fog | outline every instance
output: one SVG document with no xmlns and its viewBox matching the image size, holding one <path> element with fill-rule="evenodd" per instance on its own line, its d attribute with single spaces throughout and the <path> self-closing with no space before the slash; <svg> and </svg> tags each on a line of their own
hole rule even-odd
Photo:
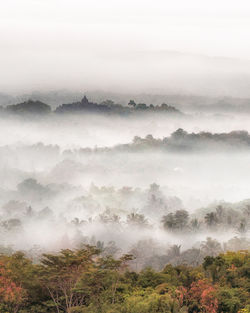
<svg viewBox="0 0 250 313">
<path fill-rule="evenodd" d="M 249 118 L 248 114 L 239 113 L 239 112 L 219 114 L 197 112 L 197 113 L 184 115 L 179 117 L 155 115 L 139 117 L 138 116 L 127 119 L 122 116 L 111 116 L 81 114 L 81 116 L 75 114 L 64 116 L 55 115 L 40 119 L 34 116 L 26 118 L 18 116 L 0 117 L 1 129 L 4 134 L 0 138 L 0 145 L 32 145 L 40 142 L 46 145 L 58 145 L 60 149 L 66 149 L 92 147 L 111 147 L 118 144 L 131 142 L 135 136 L 145 137 L 150 134 L 157 138 L 162 138 L 168 136 L 179 128 L 183 129 L 190 133 L 196 133 L 202 131 L 216 133 L 230 132 L 236 130 L 245 130 L 250 132 Z"/>
<path fill-rule="evenodd" d="M 61 248 L 75 248 L 87 243 L 101 245 L 106 253 L 119 254 L 132 251 L 140 256 L 134 265 L 139 269 L 147 265 L 161 268 L 161 263 L 151 260 L 164 252 L 170 258 L 173 245 L 181 245 L 181 254 L 170 259 L 172 263 L 185 262 L 194 263 L 194 258 L 186 260 L 187 254 L 197 253 L 190 249 L 202 249 L 204 255 L 211 253 L 201 248 L 207 245 L 207 237 L 216 238 L 221 244 L 219 251 L 226 249 L 234 249 L 240 243 L 243 249 L 249 248 L 249 205 L 250 145 L 246 133 L 236 133 L 236 138 L 231 131 L 244 130 L 250 131 L 246 116 L 241 113 L 219 115 L 201 114 L 140 113 L 130 116 L 80 113 L 78 114 L 68 113 L 63 114 L 53 113 L 47 115 L 7 114 L 1 115 L 0 132 L 0 165 L 1 249 L 22 250 L 35 258 L 45 251 L 57 251 Z M 172 228 L 163 222 L 165 216 L 167 220 L 177 212 L 185 212 L 180 225 Z M 208 215 L 217 211 L 215 221 L 210 224 Z M 177 129 L 184 129 L 184 138 L 177 137 Z M 202 134 L 193 141 L 194 134 Z M 166 142 L 170 148 L 160 147 Z M 204 131 L 208 132 L 208 137 L 203 137 Z M 147 246 L 154 247 L 152 251 L 147 250 Z M 219 139 L 222 132 L 223 144 Z M 212 134 L 218 134 L 212 139 Z M 147 137 L 150 133 L 154 137 Z"/>
<path fill-rule="evenodd" d="M 0 88 L 1 92 L 22 93 L 37 90 L 46 90 L 66 88 L 76 91 L 101 89 L 107 91 L 138 92 L 177 92 L 210 95 L 249 97 L 250 66 L 249 61 L 250 46 L 248 41 L 249 17 L 249 2 L 242 0 L 238 3 L 233 0 L 214 1 L 206 5 L 197 0 L 186 1 L 180 0 L 174 2 L 159 0 L 156 7 L 152 1 L 145 1 L 142 6 L 141 1 L 121 1 L 107 0 L 104 4 L 99 1 L 84 1 L 74 0 L 72 4 L 67 1 L 11 0 L 0 3 L 1 73 Z"/>
<path fill-rule="evenodd" d="M 166 263 L 198 265 L 206 255 L 216 255 L 224 251 L 250 248 L 249 228 L 250 204 L 249 192 L 250 158 L 250 80 L 249 3 L 245 0 L 211 0 L 208 4 L 197 0 L 158 0 L 157 5 L 151 1 L 142 1 L 52 0 L 8 0 L 0 3 L 0 209 L 0 252 L 9 254 L 21 249 L 36 262 L 43 252 L 56 252 L 63 248 L 80 248 L 87 244 L 96 245 L 103 255 L 120 256 L 124 253 L 132 253 L 136 258 L 132 266 L 137 270 L 150 266 L 161 270 Z"/>
</svg>

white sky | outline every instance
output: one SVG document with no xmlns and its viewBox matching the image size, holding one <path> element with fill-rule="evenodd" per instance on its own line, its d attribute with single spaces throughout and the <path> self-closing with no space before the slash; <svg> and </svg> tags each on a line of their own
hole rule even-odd
<svg viewBox="0 0 250 313">
<path fill-rule="evenodd" d="M 244 0 L 132 0 L 0 0 L 0 88 L 4 89 L 13 86 L 24 86 L 33 82 L 35 88 L 44 85 L 46 79 L 58 80 L 60 75 L 60 84 L 66 84 L 69 79 L 79 81 L 84 78 L 85 69 L 96 64 L 101 67 L 103 58 L 111 58 L 120 54 L 142 51 L 156 51 L 169 50 L 214 56 L 221 56 L 246 59 L 250 59 L 250 0 Z M 67 78 L 62 79 L 62 67 L 67 71 Z M 42 80 L 36 80 L 38 73 Z M 111 69 L 116 66 L 112 63 Z M 107 64 L 104 69 L 109 69 Z"/>
</svg>

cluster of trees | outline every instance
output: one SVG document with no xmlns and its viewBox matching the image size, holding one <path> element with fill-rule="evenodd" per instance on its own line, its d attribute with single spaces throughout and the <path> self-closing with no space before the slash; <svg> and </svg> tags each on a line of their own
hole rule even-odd
<svg viewBox="0 0 250 313">
<path fill-rule="evenodd" d="M 130 269 L 130 264 L 135 257 L 129 253 L 116 259 L 108 255 L 103 256 L 98 248 L 94 246 L 86 246 L 82 249 L 76 250 L 67 249 L 55 254 L 45 254 L 36 264 L 21 252 L 17 252 L 11 255 L 0 255 L 0 312 L 39 313 L 61 312 L 70 313 L 161 313 L 193 313 L 197 312 L 215 313 L 219 312 L 230 313 L 250 313 L 249 281 L 250 255 L 247 251 L 230 252 L 214 257 L 206 257 L 202 265 L 194 267 L 183 265 L 174 266 L 167 264 L 162 271 L 157 272 L 150 268 L 137 272 Z"/>
<path fill-rule="evenodd" d="M 250 134 L 246 131 L 232 131 L 228 133 L 216 133 L 214 134 L 209 132 L 189 133 L 184 130 L 179 128 L 168 137 L 161 139 L 155 139 L 152 135 L 148 135 L 144 138 L 134 137 L 133 143 L 129 145 L 131 149 L 146 148 L 160 148 L 170 150 L 184 150 L 186 151 L 203 149 L 208 150 L 213 149 L 213 151 L 219 150 L 225 148 L 249 148 L 250 144 Z"/>
<path fill-rule="evenodd" d="M 2 205 L 0 219 L 0 233 L 2 240 L 1 252 L 19 250 L 20 246 L 14 244 L 22 237 L 28 238 L 34 230 L 34 224 L 40 229 L 46 228 L 52 237 L 50 242 L 40 241 L 34 251 L 34 244 L 24 240 L 26 248 L 22 247 L 33 259 L 49 249 L 50 244 L 60 248 L 64 247 L 73 248 L 80 247 L 82 243 L 96 245 L 103 251 L 118 258 L 121 253 L 133 253 L 137 259 L 130 264 L 135 269 L 142 269 L 149 266 L 160 271 L 166 263 L 196 265 L 201 264 L 206 255 L 215 256 L 228 250 L 246 249 L 250 247 L 249 236 L 250 222 L 249 224 L 250 207 L 249 200 L 236 203 L 224 203 L 199 209 L 191 213 L 184 209 L 182 202 L 179 198 L 169 196 L 155 183 L 144 189 L 125 187 L 118 189 L 111 187 L 98 187 L 92 184 L 88 192 L 81 189 L 74 190 L 70 185 L 42 184 L 31 178 L 23 181 L 17 185 L 17 190 L 12 194 L 13 198 Z M 66 189 L 69 195 L 69 199 L 63 197 Z M 217 237 L 218 241 L 214 239 L 205 237 Z M 60 204 L 60 212 L 57 211 Z M 147 240 L 154 237 L 152 241 Z"/>
<path fill-rule="evenodd" d="M 111 100 L 102 101 L 101 103 L 90 102 L 85 95 L 82 100 L 72 103 L 59 105 L 53 112 L 56 113 L 68 113 L 81 112 L 103 113 L 114 114 L 127 115 L 138 112 L 164 112 L 180 114 L 182 113 L 174 107 L 164 103 L 160 106 L 151 104 L 148 106 L 144 103 L 135 104 L 134 100 L 129 100 L 128 106 L 124 106 L 115 103 Z M 12 113 L 21 114 L 29 113 L 36 114 L 47 114 L 52 112 L 52 108 L 48 105 L 40 101 L 29 100 L 24 102 L 12 105 L 8 105 L 5 107 L 0 107 L 0 112 Z"/>
<path fill-rule="evenodd" d="M 66 209 L 72 212 L 76 209 L 82 211 L 86 217 L 86 220 L 81 220 L 81 223 L 89 223 L 100 222 L 104 224 L 116 223 L 122 226 L 134 226 L 145 228 L 156 226 L 157 225 L 172 233 L 191 233 L 209 231 L 218 232 L 230 230 L 240 235 L 246 234 L 249 229 L 250 202 L 234 204 L 227 203 L 208 208 L 200 209 L 190 215 L 188 211 L 184 209 L 181 200 L 176 197 L 166 196 L 157 184 L 151 184 L 148 189 L 142 190 L 138 188 L 124 187 L 120 189 L 116 189 L 113 187 L 98 187 L 92 184 L 89 190 L 83 197 L 77 197 L 66 203 Z M 2 208 L 3 213 L 0 219 L 0 226 L 5 224 L 9 217 L 33 218 L 42 211 L 50 212 L 49 216 L 52 216 L 53 209 L 43 208 L 40 211 L 32 209 L 32 204 L 36 205 L 46 198 L 45 204 L 52 200 L 62 192 L 64 192 L 64 186 L 54 184 L 42 185 L 33 178 L 29 178 L 18 184 L 16 198 L 20 195 L 20 200 L 11 200 L 4 204 Z"/>
<path fill-rule="evenodd" d="M 136 135 L 131 143 L 121 144 L 109 147 L 98 147 L 92 148 L 88 147 L 71 149 L 60 149 L 58 145 L 46 145 L 40 142 L 36 144 L 19 147 L 4 146 L 0 147 L 1 158 L 10 159 L 10 160 L 14 157 L 13 155 L 17 150 L 19 154 L 27 156 L 29 155 L 36 158 L 36 162 L 46 160 L 49 153 L 53 161 L 55 161 L 62 156 L 68 164 L 70 159 L 77 159 L 79 156 L 102 153 L 108 153 L 112 154 L 117 153 L 154 151 L 167 152 L 195 152 L 200 151 L 216 153 L 217 152 L 233 152 L 248 151 L 250 147 L 250 134 L 246 131 L 234 131 L 227 133 L 212 133 L 208 132 L 190 133 L 187 132 L 182 129 L 178 129 L 169 136 L 162 139 L 153 137 L 154 136 L 150 134 L 143 138 Z"/>
<path fill-rule="evenodd" d="M 200 231 L 206 228 L 212 231 L 221 231 L 230 229 L 234 229 L 237 233 L 241 234 L 245 234 L 249 229 L 250 204 L 246 204 L 246 206 L 240 209 L 236 210 L 230 207 L 224 207 L 223 205 L 219 205 L 213 210 L 201 216 L 198 213 L 197 216 L 193 214 L 191 219 L 187 210 L 178 210 L 173 213 L 172 212 L 162 217 L 162 221 L 164 228 L 172 232 L 193 231 Z"/>
<path fill-rule="evenodd" d="M 176 113 L 181 113 L 175 107 L 168 105 L 166 103 L 162 103 L 159 107 L 159 105 L 155 105 L 151 104 L 148 106 L 144 103 L 139 103 L 137 104 L 134 100 L 130 100 L 128 104 L 128 105 L 136 110 L 140 110 L 157 111 L 166 111 Z"/>
<path fill-rule="evenodd" d="M 92 149 L 90 148 L 82 148 L 74 152 L 85 153 L 108 152 L 114 153 L 115 152 L 136 152 L 151 149 L 172 152 L 188 152 L 197 151 L 214 152 L 231 150 L 230 151 L 248 150 L 250 147 L 250 134 L 246 131 L 232 131 L 228 133 L 214 133 L 207 132 L 189 133 L 184 130 L 179 128 L 168 137 L 164 137 L 163 139 L 155 138 L 150 134 L 143 138 L 136 135 L 131 143 L 121 144 L 111 147 L 104 147 Z M 72 151 L 65 150 L 65 155 L 72 153 Z"/>
</svg>

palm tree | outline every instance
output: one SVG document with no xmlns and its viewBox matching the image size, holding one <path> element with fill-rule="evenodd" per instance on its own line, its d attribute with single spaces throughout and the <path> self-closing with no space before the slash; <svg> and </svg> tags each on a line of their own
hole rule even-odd
<svg viewBox="0 0 250 313">
<path fill-rule="evenodd" d="M 132 214 L 127 215 L 127 223 L 130 224 L 137 226 L 146 226 L 148 225 L 148 221 L 147 220 L 143 214 L 134 213 L 130 213 Z"/>
</svg>

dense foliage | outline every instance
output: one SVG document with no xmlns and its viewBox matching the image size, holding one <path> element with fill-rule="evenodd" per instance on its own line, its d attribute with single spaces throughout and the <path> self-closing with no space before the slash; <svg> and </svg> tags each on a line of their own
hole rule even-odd
<svg viewBox="0 0 250 313">
<path fill-rule="evenodd" d="M 93 246 L 86 246 L 81 250 L 63 250 L 58 254 L 44 254 L 41 260 L 36 265 L 22 253 L 17 252 L 9 256 L 5 255 L 0 255 L 0 312 L 7 313 L 15 312 L 26 313 L 58 312 L 77 313 L 92 312 L 119 313 L 190 312 L 201 312 L 214 313 L 218 312 L 233 313 L 247 313 L 250 309 L 249 285 L 250 267 L 250 254 L 246 251 L 230 252 L 214 257 L 206 257 L 202 265 L 197 267 L 191 267 L 183 265 L 175 266 L 167 264 L 161 272 L 157 272 L 150 268 L 137 272 L 132 271 L 129 266 L 134 256 L 130 255 L 125 255 L 118 259 L 114 259 L 110 256 L 100 256 L 100 250 Z"/>
</svg>

